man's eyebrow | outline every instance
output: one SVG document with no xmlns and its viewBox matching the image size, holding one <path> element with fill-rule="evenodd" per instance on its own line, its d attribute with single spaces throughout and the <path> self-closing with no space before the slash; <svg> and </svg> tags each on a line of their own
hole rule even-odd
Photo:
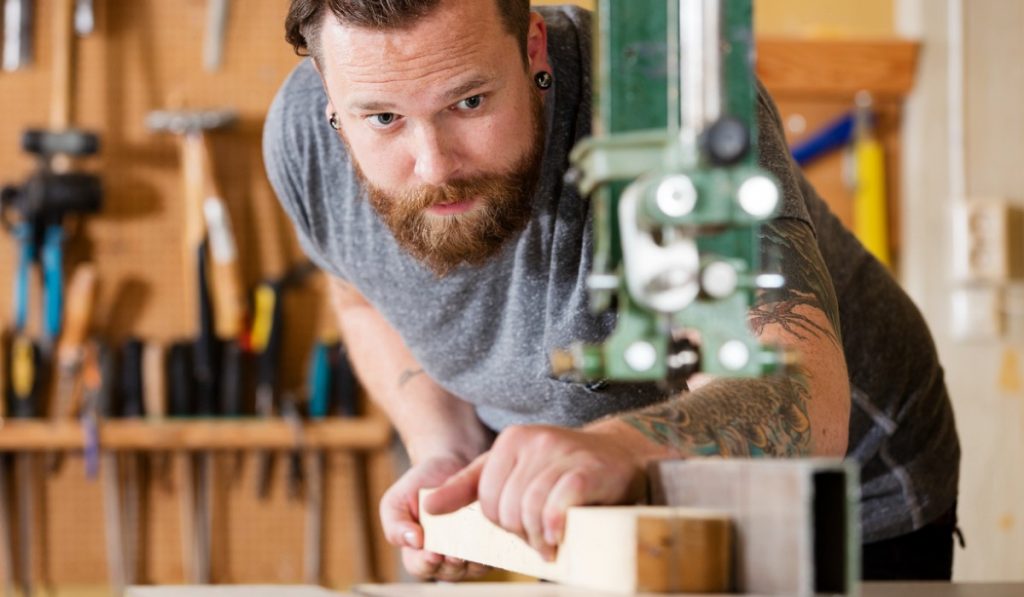
<svg viewBox="0 0 1024 597">
<path fill-rule="evenodd" d="M 452 102 L 462 99 L 471 92 L 490 83 L 491 79 L 483 77 L 479 77 L 470 80 L 446 92 L 444 96 L 445 101 Z"/>
<path fill-rule="evenodd" d="M 358 101 L 358 100 L 349 104 L 350 109 L 354 109 L 359 111 L 374 112 L 387 112 L 396 108 L 395 104 L 388 102 L 368 100 L 370 101 Z"/>
<path fill-rule="evenodd" d="M 478 77 L 467 81 L 444 93 L 443 97 L 443 101 L 448 102 L 453 102 L 462 99 L 471 92 L 492 82 L 492 79 L 484 77 Z M 391 102 L 374 100 L 366 100 L 364 101 L 356 100 L 348 104 L 349 108 L 354 110 L 368 112 L 388 112 L 397 109 L 397 105 Z"/>
</svg>

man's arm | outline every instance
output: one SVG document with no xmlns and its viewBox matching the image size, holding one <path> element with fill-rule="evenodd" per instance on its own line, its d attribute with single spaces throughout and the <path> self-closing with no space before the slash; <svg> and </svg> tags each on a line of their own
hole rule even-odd
<svg viewBox="0 0 1024 597">
<path fill-rule="evenodd" d="M 474 408 L 444 390 L 425 374 L 397 333 L 373 307 L 351 285 L 337 278 L 331 278 L 331 299 L 355 372 L 372 399 L 383 409 L 399 433 L 414 465 L 431 458 L 456 456 L 467 463 L 487 448 L 492 438 L 476 416 Z"/>
<path fill-rule="evenodd" d="M 765 246 L 779 252 L 786 282 L 785 288 L 760 293 L 748 316 L 751 328 L 763 342 L 789 348 L 799 354 L 799 364 L 789 374 L 757 379 L 719 379 L 656 406 L 593 425 L 593 429 L 606 431 L 624 423 L 641 433 L 648 441 L 647 449 L 649 458 L 703 455 L 742 456 L 800 456 L 815 455 L 842 456 L 846 453 L 850 401 L 848 377 L 839 331 L 838 307 L 831 280 L 808 224 L 783 218 L 764 227 Z"/>
<path fill-rule="evenodd" d="M 372 306 L 350 285 L 339 279 L 331 279 L 331 299 L 355 372 L 373 400 L 385 411 L 403 440 L 413 465 L 380 499 L 380 517 L 385 536 L 390 543 L 401 547 L 404 566 L 414 576 L 452 581 L 483 574 L 485 567 L 422 551 L 423 533 L 419 521 L 419 489 L 439 486 L 486 449 L 493 438 L 477 417 L 472 406 L 445 391 L 425 374 L 397 333 Z"/>
<path fill-rule="evenodd" d="M 765 242 L 779 253 L 786 287 L 760 295 L 748 314 L 752 330 L 764 342 L 791 349 L 800 355 L 800 365 L 782 374 L 760 379 L 718 379 L 646 409 L 616 415 L 576 430 L 537 426 L 511 427 L 498 436 L 493 447 L 428 498 L 425 508 L 435 514 L 447 513 L 479 498 L 482 512 L 495 523 L 529 541 L 546 558 L 552 557 L 563 533 L 566 509 L 577 505 L 626 503 L 635 499 L 648 462 L 659 459 L 708 455 L 745 456 L 843 455 L 846 449 L 850 403 L 848 377 L 840 338 L 837 302 L 828 272 L 809 226 L 796 220 L 779 219 L 764 228 Z"/>
</svg>

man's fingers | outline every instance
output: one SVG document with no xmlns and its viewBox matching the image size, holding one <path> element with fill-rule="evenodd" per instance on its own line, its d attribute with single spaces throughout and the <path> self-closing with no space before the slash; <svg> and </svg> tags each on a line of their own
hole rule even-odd
<svg viewBox="0 0 1024 597">
<path fill-rule="evenodd" d="M 445 557 L 440 566 L 435 576 L 439 580 L 449 582 L 456 582 L 462 580 L 466 577 L 468 570 L 468 566 L 465 561 L 457 558 L 449 557 Z"/>
<path fill-rule="evenodd" d="M 420 579 L 425 580 L 435 578 L 444 560 L 444 557 L 434 553 L 408 548 L 402 548 L 402 555 L 403 564 L 408 572 L 412 575 Z"/>
<path fill-rule="evenodd" d="M 415 548 L 420 548 L 422 544 L 422 530 L 414 517 L 405 501 L 386 494 L 379 504 L 380 516 L 386 539 L 393 545 Z"/>
<path fill-rule="evenodd" d="M 437 515 L 448 514 L 472 503 L 477 500 L 477 489 L 481 473 L 487 460 L 487 453 L 477 458 L 472 463 L 450 478 L 442 485 L 424 499 L 423 507 L 430 514 Z"/>
<path fill-rule="evenodd" d="M 545 539 L 543 516 L 545 506 L 554 486 L 565 472 L 563 468 L 556 466 L 550 466 L 544 470 L 532 480 L 523 493 L 521 514 L 523 527 L 529 543 L 535 549 L 547 560 L 552 559 L 557 542 L 549 542 Z"/>
<path fill-rule="evenodd" d="M 570 507 L 593 503 L 594 499 L 588 499 L 588 490 L 591 483 L 590 477 L 579 470 L 574 470 L 561 476 L 555 484 L 545 503 L 542 513 L 543 532 L 546 544 L 557 545 L 561 543 L 564 533 L 566 511 Z"/>
</svg>

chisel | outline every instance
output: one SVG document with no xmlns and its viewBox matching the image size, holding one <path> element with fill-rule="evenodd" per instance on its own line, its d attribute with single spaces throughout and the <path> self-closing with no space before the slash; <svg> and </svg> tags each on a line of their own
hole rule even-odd
<svg viewBox="0 0 1024 597">
<path fill-rule="evenodd" d="M 318 585 L 321 581 L 322 553 L 323 489 L 323 480 L 325 465 L 323 451 L 310 449 L 307 453 L 307 472 L 306 511 L 304 559 L 304 583 Z M 309 395 L 309 416 L 311 420 L 319 420 L 324 418 L 329 410 L 332 393 L 331 386 L 329 348 L 324 342 L 318 342 L 314 347 L 311 357 L 307 379 L 307 384 Z"/>
<path fill-rule="evenodd" d="M 127 586 L 135 584 L 139 560 L 137 555 L 141 546 L 139 542 L 142 506 L 142 495 L 146 486 L 146 455 L 139 453 L 128 452 L 120 454 L 124 477 L 124 497 L 122 501 L 124 549 L 124 579 Z M 121 350 L 120 383 L 121 397 L 121 417 L 129 419 L 140 419 L 145 416 L 144 399 L 143 364 L 144 344 L 140 339 L 133 338 L 126 340 Z"/>
<path fill-rule="evenodd" d="M 5 571 L 4 588 L 6 597 L 14 594 L 14 570 L 13 537 L 11 527 L 11 505 L 9 501 L 9 473 L 10 469 L 9 454 L 2 452 L 0 456 L 0 563 Z M 6 416 L 9 361 L 9 337 L 5 329 L 0 334 L 0 419 Z"/>
<path fill-rule="evenodd" d="M 17 512 L 18 544 L 20 555 L 18 562 L 19 577 L 23 595 L 28 596 L 32 595 L 32 524 L 35 519 L 34 507 L 36 503 L 34 471 L 34 455 L 29 452 L 15 454 L 15 480 L 18 496 Z M 11 404 L 10 415 L 15 418 L 32 418 L 39 415 L 38 395 L 41 387 L 39 376 L 40 357 L 36 347 L 26 336 L 18 336 L 13 342 L 11 358 Z"/>
<path fill-rule="evenodd" d="M 257 359 L 257 379 L 255 408 L 257 416 L 269 419 L 275 415 L 275 397 L 281 337 L 281 319 L 280 284 L 265 281 L 257 289 L 255 295 L 253 329 L 251 337 L 253 351 Z M 257 452 L 257 496 L 262 499 L 268 496 L 273 467 L 273 453 L 269 451 Z"/>
<path fill-rule="evenodd" d="M 215 71 L 219 70 L 223 62 L 224 47 L 229 9 L 229 0 L 208 0 L 208 11 L 203 53 L 203 63 L 206 71 Z"/>
<path fill-rule="evenodd" d="M 97 280 L 96 267 L 87 263 L 79 266 L 75 271 L 70 282 L 66 301 L 63 332 L 57 347 L 57 380 L 53 406 L 51 410 L 51 419 L 55 421 L 73 420 L 77 406 L 75 402 L 83 356 L 83 348 L 88 331 L 94 303 Z M 48 469 L 52 473 L 57 473 L 63 460 L 61 452 L 54 452 L 49 455 Z"/>
<path fill-rule="evenodd" d="M 99 474 L 101 483 L 104 515 L 104 528 L 109 582 L 115 594 L 121 595 L 127 586 L 124 532 L 124 515 L 121 484 L 121 469 L 118 452 L 99 447 Z M 95 424 L 115 417 L 119 410 L 119 402 L 114 391 L 116 365 L 114 356 L 107 347 L 97 342 L 93 342 L 87 354 L 84 377 L 87 390 L 87 400 L 90 405 Z"/>
<path fill-rule="evenodd" d="M 363 455 L 357 452 L 341 453 L 351 463 L 352 479 L 352 504 L 349 522 L 352 528 L 352 534 L 356 539 L 356 548 L 352 555 L 355 583 L 373 581 L 372 562 L 369 550 L 371 543 L 370 531 L 367 525 L 370 515 L 367 511 L 365 481 L 365 461 Z M 350 418 L 359 416 L 359 387 L 344 344 L 335 343 L 330 346 L 328 353 L 330 358 L 332 403 L 341 417 Z"/>
</svg>

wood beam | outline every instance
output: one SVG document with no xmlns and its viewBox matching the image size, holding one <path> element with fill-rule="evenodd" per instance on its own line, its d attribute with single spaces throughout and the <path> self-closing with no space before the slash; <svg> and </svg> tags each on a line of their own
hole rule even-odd
<svg viewBox="0 0 1024 597">
<path fill-rule="evenodd" d="M 577 587 L 627 594 L 642 592 L 724 592 L 731 589 L 732 569 L 732 525 L 729 517 L 716 510 L 649 506 L 589 507 L 571 508 L 567 514 L 565 535 L 555 560 L 548 563 L 523 540 L 486 519 L 477 502 L 454 513 L 438 516 L 427 514 L 421 504 L 420 520 L 424 529 L 426 550 Z"/>
</svg>

